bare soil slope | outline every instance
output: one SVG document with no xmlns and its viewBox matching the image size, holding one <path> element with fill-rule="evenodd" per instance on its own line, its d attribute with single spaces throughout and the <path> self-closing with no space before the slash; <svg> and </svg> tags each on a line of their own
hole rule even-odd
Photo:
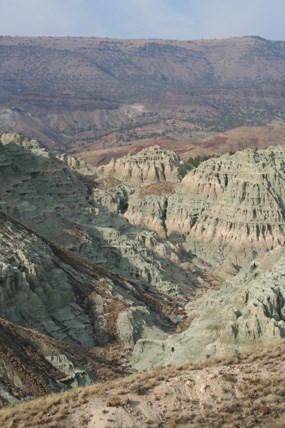
<svg viewBox="0 0 285 428">
<path fill-rule="evenodd" d="M 283 339 L 265 348 L 258 348 L 247 354 L 237 354 L 233 356 L 190 366 L 180 366 L 136 375 L 108 383 L 77 390 L 4 409 L 0 413 L 1 426 L 36 427 L 43 426 L 51 428 L 56 426 L 67 427 L 125 428 L 152 427 L 203 427 L 220 428 L 283 427 L 285 420 L 284 395 L 284 359 L 285 343 Z"/>
<path fill-rule="evenodd" d="M 246 126 L 215 134 L 206 138 L 198 137 L 195 139 L 191 138 L 182 140 L 177 135 L 177 139 L 172 139 L 163 137 L 151 139 L 143 139 L 123 146 L 101 148 L 99 141 L 85 151 L 76 153 L 76 156 L 85 161 L 93 165 L 98 165 L 107 164 L 112 158 L 116 159 L 127 155 L 137 153 L 147 147 L 158 145 L 162 148 L 172 150 L 179 155 L 182 160 L 187 161 L 191 158 L 194 159 L 199 156 L 219 155 L 225 153 L 251 148 L 263 149 L 273 145 L 281 145 L 285 144 L 285 127 L 283 123 L 275 121 L 266 126 Z"/>
</svg>

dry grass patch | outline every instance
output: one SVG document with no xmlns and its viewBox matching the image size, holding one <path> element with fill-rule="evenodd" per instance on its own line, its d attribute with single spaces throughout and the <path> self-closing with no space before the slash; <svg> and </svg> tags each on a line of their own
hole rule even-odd
<svg viewBox="0 0 285 428">
<path fill-rule="evenodd" d="M 144 198 L 142 197 L 153 195 L 159 196 L 166 195 L 171 195 L 175 193 L 175 188 L 173 183 L 167 182 L 159 182 L 161 183 L 156 183 L 147 185 L 140 188 L 139 197 Z"/>
<path fill-rule="evenodd" d="M 102 402 L 102 406 L 124 408 L 124 412 L 131 412 L 133 418 L 138 414 L 137 403 L 143 403 L 161 416 L 165 427 L 220 427 L 229 428 L 236 427 L 252 428 L 258 426 L 269 426 L 275 428 L 284 428 L 285 415 L 284 400 L 285 395 L 284 360 L 285 342 L 284 340 L 246 353 L 193 364 L 189 364 L 141 373 L 84 388 L 80 388 L 66 393 L 55 394 L 36 400 L 5 408 L 0 411 L 0 426 L 7 427 L 59 427 L 72 426 L 73 416 L 77 413 L 80 426 L 87 425 L 90 418 L 90 403 L 96 400 Z M 155 420 L 149 420 L 149 426 L 157 426 Z M 108 409 L 98 413 L 105 414 Z M 264 360 L 269 364 L 264 367 Z M 139 427 L 141 419 L 137 419 Z"/>
</svg>

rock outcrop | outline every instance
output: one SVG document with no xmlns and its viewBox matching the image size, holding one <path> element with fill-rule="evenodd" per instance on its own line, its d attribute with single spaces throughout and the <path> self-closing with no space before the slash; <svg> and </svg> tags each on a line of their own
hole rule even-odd
<svg viewBox="0 0 285 428">
<path fill-rule="evenodd" d="M 89 385 L 98 379 L 96 371 L 101 367 L 108 371 L 106 361 L 104 366 L 94 354 L 88 368 L 86 361 L 87 351 L 77 350 L 47 336 L 40 334 L 33 330 L 21 327 L 0 318 L 0 336 L 1 340 L 0 361 L 0 406 L 8 403 L 13 404 L 21 400 L 27 400 L 53 392 L 57 392 L 68 389 L 72 387 L 85 386 Z M 109 375 L 112 371 L 109 367 Z"/>
<path fill-rule="evenodd" d="M 189 225 L 180 223 L 178 227 L 182 233 L 188 234 L 187 241 L 199 241 L 204 244 L 213 243 L 225 257 L 232 253 L 237 260 L 246 259 L 250 260 L 254 255 L 263 253 L 285 243 L 285 208 L 284 204 L 285 192 L 284 184 L 285 174 L 285 167 L 284 158 L 285 150 L 282 145 L 262 150 L 247 150 L 238 152 L 232 156 L 228 154 L 203 163 L 184 178 L 182 183 L 189 199 L 200 205 L 200 211 L 198 215 L 193 211 L 190 218 L 197 220 Z M 168 221 L 168 229 L 177 231 L 177 220 Z M 214 245 L 210 248 L 214 250 Z"/>
<path fill-rule="evenodd" d="M 176 267 L 179 263 L 190 261 L 191 257 L 182 251 L 179 244 L 173 245 L 160 239 L 152 232 L 148 232 L 136 227 L 131 227 L 128 221 L 120 214 L 127 209 L 129 190 L 116 179 L 96 177 L 96 170 L 69 156 L 62 156 L 63 162 L 38 146 L 36 141 L 31 141 L 18 135 L 4 134 L 1 139 L 0 154 L 2 161 L 0 172 L 1 181 L 0 198 L 0 209 L 22 222 L 49 239 L 68 248 L 93 262 L 104 266 L 138 283 L 162 292 L 182 296 L 185 290 L 191 294 L 193 290 L 193 283 L 187 279 L 187 275 L 182 268 Z M 145 236 L 145 241 L 152 243 L 146 248 L 141 237 L 142 231 Z"/>
<path fill-rule="evenodd" d="M 228 154 L 203 162 L 195 169 L 189 172 L 175 188 L 171 193 L 167 188 L 161 190 L 160 195 L 149 192 L 135 192 L 128 199 L 128 209 L 125 214 L 132 224 L 142 224 L 147 228 L 155 230 L 162 236 L 174 237 L 178 234 L 186 241 L 186 248 L 213 262 L 220 263 L 227 259 L 240 264 L 277 247 L 285 244 L 285 217 L 284 192 L 285 167 L 284 160 L 285 150 L 282 145 L 262 150 L 247 150 L 238 152 L 233 155 Z"/>
<path fill-rule="evenodd" d="M 97 171 L 95 167 L 71 155 L 65 153 L 65 154 L 58 155 L 57 158 L 61 161 L 65 162 L 70 169 L 82 175 L 83 176 L 85 176 L 93 178 L 97 177 Z"/>
<path fill-rule="evenodd" d="M 98 167 L 98 173 L 117 178 L 130 185 L 136 186 L 136 185 L 159 182 L 174 182 L 179 180 L 186 174 L 187 170 L 185 165 L 174 152 L 162 149 L 158 146 L 155 146 L 145 149 L 136 154 L 130 154 L 122 158 L 116 159 L 112 159 L 109 164 Z"/>
<path fill-rule="evenodd" d="M 166 331 L 173 331 L 174 325 L 168 317 L 173 311 L 173 300 L 165 298 L 161 303 L 157 295 L 142 286 L 138 286 L 92 263 L 76 254 L 61 247 L 34 233 L 30 230 L 5 214 L 0 213 L 0 312 L 2 317 L 10 321 L 42 332 L 75 347 L 82 346 L 88 347 L 103 346 L 121 341 L 127 347 L 142 337 L 153 328 L 158 335 L 164 336 Z M 128 339 L 124 342 L 125 337 L 124 328 L 117 319 L 122 314 L 127 313 L 131 308 L 133 316 L 127 327 L 131 332 L 131 324 L 135 324 L 137 316 L 141 318 L 140 336 L 136 333 L 133 325 L 134 333 L 129 333 Z"/>
<path fill-rule="evenodd" d="M 206 359 L 214 356 L 237 353 L 243 349 L 252 347 L 257 344 L 269 342 L 273 339 L 285 337 L 285 252 L 283 248 L 279 248 L 267 254 L 265 258 L 252 263 L 249 267 L 245 268 L 232 280 L 224 283 L 219 290 L 209 291 L 200 298 L 188 304 L 187 309 L 188 316 L 192 320 L 190 326 L 183 333 L 170 337 L 164 341 L 154 340 L 140 340 L 135 346 L 133 356 L 134 365 L 139 369 Z"/>
</svg>

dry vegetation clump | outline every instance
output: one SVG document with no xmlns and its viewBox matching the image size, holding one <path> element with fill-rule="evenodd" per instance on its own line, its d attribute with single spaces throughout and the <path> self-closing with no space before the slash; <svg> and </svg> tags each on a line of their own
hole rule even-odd
<svg viewBox="0 0 285 428">
<path fill-rule="evenodd" d="M 141 373 L 64 393 L 49 396 L 15 406 L 10 406 L 0 411 L 0 427 L 67 427 L 91 426 L 96 426 L 99 416 L 108 418 L 106 424 L 119 426 L 120 415 L 116 410 L 120 409 L 133 418 L 137 427 L 144 426 L 184 427 L 239 428 L 265 427 L 280 428 L 285 426 L 285 379 L 284 375 L 285 363 L 283 357 L 285 349 L 285 341 L 281 340 L 245 353 L 194 364 L 189 364 Z"/>
<path fill-rule="evenodd" d="M 107 401 L 107 406 L 110 407 L 117 407 L 121 406 L 123 407 L 129 403 L 129 399 L 126 397 L 115 396 L 111 396 Z"/>
<path fill-rule="evenodd" d="M 148 391 L 153 389 L 157 384 L 158 386 L 158 379 L 155 377 L 151 378 L 147 378 L 147 376 L 144 380 L 140 379 L 138 382 L 134 382 L 130 387 L 131 391 L 139 395 L 143 395 L 147 394 Z"/>
</svg>

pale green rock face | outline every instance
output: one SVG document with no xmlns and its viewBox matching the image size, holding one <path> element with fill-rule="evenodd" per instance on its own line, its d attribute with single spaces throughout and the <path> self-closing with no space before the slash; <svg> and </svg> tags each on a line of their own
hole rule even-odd
<svg viewBox="0 0 285 428">
<path fill-rule="evenodd" d="M 1 209 L 9 215 L 1 214 L 0 223 L 0 315 L 16 323 L 36 329 L 74 346 L 91 346 L 104 345 L 112 340 L 120 340 L 125 348 L 131 347 L 140 337 L 165 337 L 165 332 L 174 330 L 174 324 L 168 319 L 164 320 L 163 314 L 150 307 L 147 299 L 162 298 L 166 306 L 172 304 L 167 294 L 186 301 L 184 297 L 193 292 L 193 280 L 186 287 L 187 273 L 175 263 L 183 260 L 179 247 L 163 241 L 153 232 L 144 231 L 138 227 L 132 227 L 122 215 L 109 211 L 108 207 L 98 202 L 100 191 L 96 192 L 97 171 L 69 156 L 58 159 L 41 149 L 36 142 L 27 140 L 17 135 L 2 135 L 0 147 L 1 163 L 0 172 L 1 177 L 0 200 Z M 105 267 L 126 277 L 122 280 L 108 278 L 109 272 Z M 112 314 L 112 305 L 121 303 L 121 312 Z M 123 314 L 128 312 L 132 314 L 127 324 L 121 321 Z M 108 318 L 112 318 L 116 330 L 111 333 Z M 81 268 L 79 263 L 91 263 L 90 267 Z M 72 252 L 62 253 L 59 245 Z M 90 274 L 89 269 L 96 271 L 96 279 Z M 16 219 L 29 227 L 21 226 L 12 219 Z M 135 325 L 139 319 L 140 329 Z"/>
<path fill-rule="evenodd" d="M 113 342 L 120 343 L 123 349 L 133 349 L 133 365 L 141 369 L 211 357 L 284 336 L 284 317 L 283 250 L 277 250 L 284 240 L 284 212 L 283 159 L 285 152 L 281 146 L 262 151 L 245 151 L 204 162 L 198 168 L 187 173 L 186 168 L 173 153 L 155 148 L 96 169 L 68 155 L 56 157 L 39 147 L 38 143 L 17 135 L 6 134 L 1 137 L 0 152 L 0 315 L 19 324 L 37 329 L 73 346 L 104 346 Z M 192 321 L 182 333 L 172 335 L 187 318 Z M 249 266 L 254 255 L 260 267 Z M 266 251 L 274 249 L 265 260 L 261 261 Z M 194 250 L 201 258 L 195 257 Z"/>
<path fill-rule="evenodd" d="M 128 196 L 131 189 L 119 183 L 100 191 L 97 183 L 98 173 L 94 168 L 69 156 L 60 156 L 58 159 L 39 147 L 36 142 L 31 142 L 16 135 L 3 134 L 2 139 L 4 143 L 0 145 L 0 154 L 8 166 L 0 168 L 2 183 L 0 191 L 0 208 L 13 217 L 18 219 L 51 240 L 67 247 L 92 261 L 121 274 L 138 283 L 166 293 L 181 297 L 192 293 L 193 285 L 187 278 L 187 274 L 178 265 L 192 258 L 185 253 L 182 257 L 181 247 L 162 240 L 152 232 L 144 231 L 138 226 L 131 227 L 129 223 L 119 211 L 120 206 Z M 169 158 L 177 160 L 175 155 L 170 152 Z"/>
<path fill-rule="evenodd" d="M 40 239 L 20 227 L 16 227 L 9 219 L 1 216 L 0 221 L 0 228 L 2 236 L 1 243 L 0 272 L 0 311 L 2 317 L 19 324 L 34 328 L 73 345 L 77 343 L 87 346 L 94 346 L 93 332 L 87 315 L 84 311 L 76 302 L 76 297 L 68 276 L 68 272 L 61 265 L 49 246 Z"/>
<path fill-rule="evenodd" d="M 186 166 L 175 153 L 169 150 L 161 149 L 158 145 L 145 149 L 136 154 L 130 154 L 124 157 L 114 160 L 113 158 L 108 165 L 98 166 L 98 173 L 101 175 L 110 176 L 123 181 L 129 185 L 136 186 L 159 182 L 164 182 L 168 181 L 175 182 L 180 181 L 185 175 L 187 171 Z"/>
<path fill-rule="evenodd" d="M 285 337 L 285 251 L 280 248 L 271 252 L 264 258 L 244 269 L 233 279 L 223 284 L 218 291 L 209 291 L 193 303 L 187 305 L 188 316 L 192 319 L 191 324 L 183 333 L 171 336 L 162 341 L 140 340 L 135 346 L 133 354 L 133 364 L 137 369 L 142 370 L 151 367 L 158 367 L 170 364 L 184 363 L 239 352 L 243 349 L 249 348 L 257 344 Z"/>
<path fill-rule="evenodd" d="M 106 344 L 115 340 L 121 340 L 126 348 L 130 347 L 141 337 L 153 336 L 165 337 L 165 331 L 171 331 L 172 323 L 168 320 L 167 324 L 161 320 L 162 313 L 154 311 L 145 301 L 150 297 L 149 292 L 141 287 L 137 289 L 134 284 L 113 275 L 93 264 L 65 250 L 55 246 L 44 239 L 37 236 L 4 214 L 0 213 L 0 230 L 1 238 L 0 249 L 0 309 L 1 317 L 18 324 L 36 329 L 59 340 L 76 347 L 86 346 L 91 347 Z M 110 308 L 117 305 L 121 305 L 121 312 L 115 313 L 110 312 Z M 115 324 L 115 331 L 111 334 L 108 325 L 111 322 Z M 124 320 L 124 313 L 131 313 L 127 323 Z"/>
</svg>

